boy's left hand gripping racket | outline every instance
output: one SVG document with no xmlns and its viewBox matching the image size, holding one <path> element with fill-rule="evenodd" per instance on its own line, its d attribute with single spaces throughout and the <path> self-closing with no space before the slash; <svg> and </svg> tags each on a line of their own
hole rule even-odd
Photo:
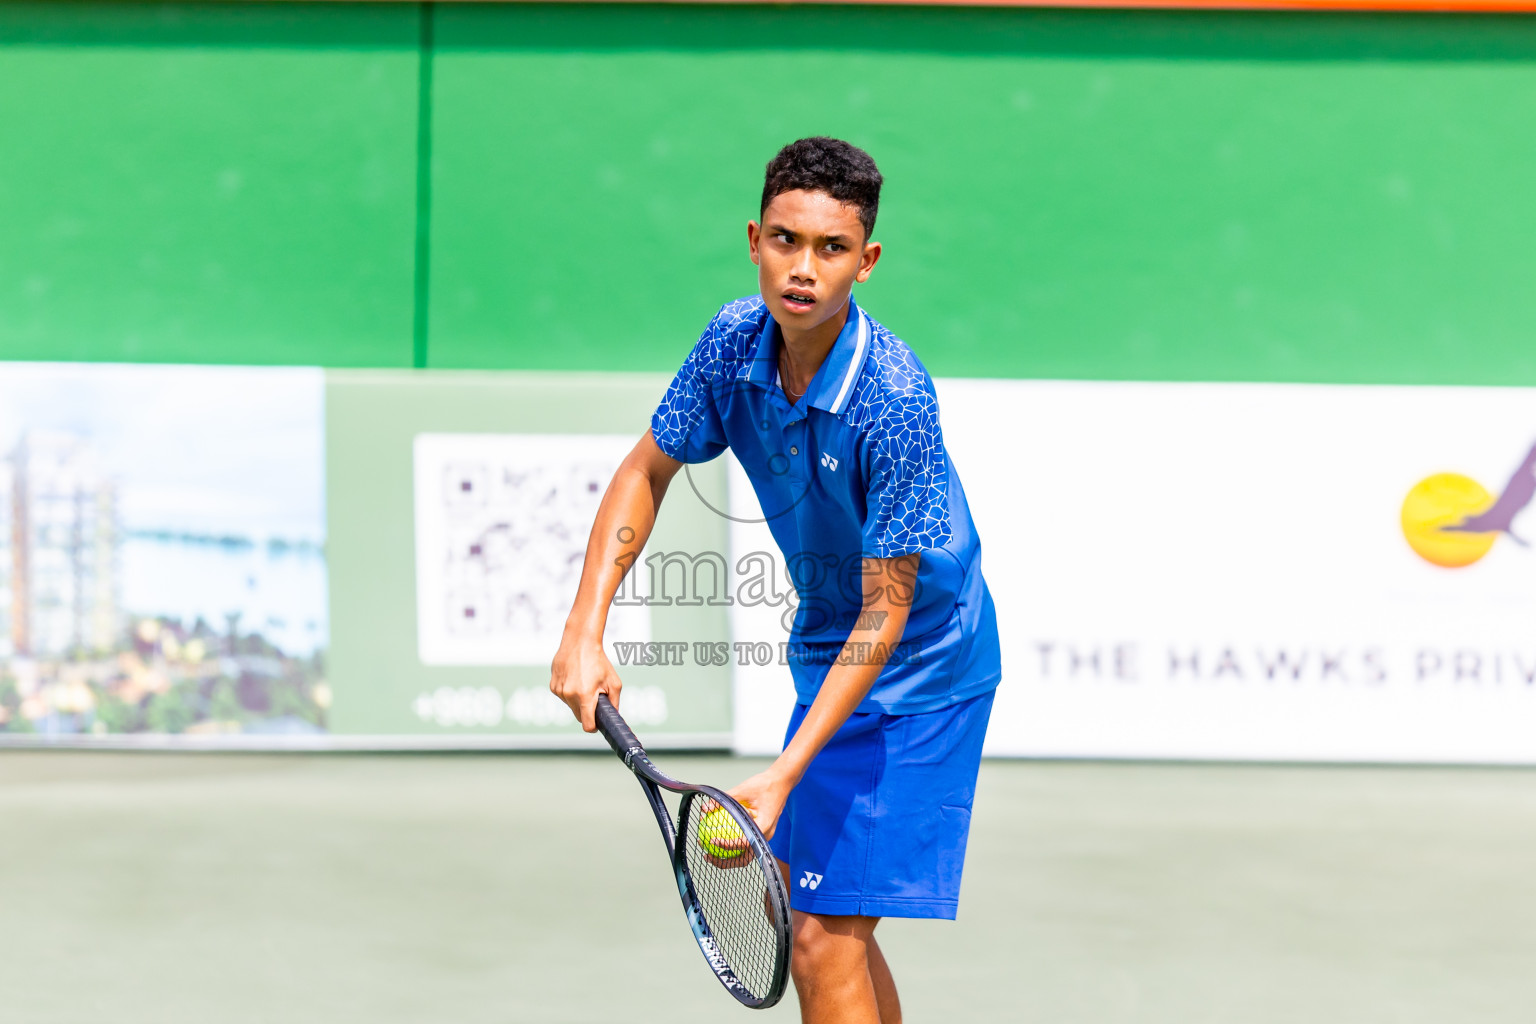
<svg viewBox="0 0 1536 1024">
<path fill-rule="evenodd" d="M 740 803 L 714 787 L 677 782 L 658 769 L 606 695 L 598 695 L 595 721 L 609 744 L 639 780 L 664 837 L 687 918 L 706 961 L 721 984 L 744 1005 L 753 1008 L 770 1008 L 782 998 L 787 982 L 792 939 L 789 899 L 775 858 L 756 822 Z M 662 788 L 682 796 L 676 825 L 660 794 Z"/>
</svg>

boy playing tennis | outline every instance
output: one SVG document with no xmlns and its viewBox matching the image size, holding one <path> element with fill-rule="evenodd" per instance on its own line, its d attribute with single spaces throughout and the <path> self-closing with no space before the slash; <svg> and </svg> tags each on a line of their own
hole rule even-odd
<svg viewBox="0 0 1536 1024">
<path fill-rule="evenodd" d="M 852 285 L 868 280 L 882 252 L 871 238 L 883 178 L 867 153 L 839 140 L 812 137 L 788 145 L 768 164 L 759 221 L 747 224 L 750 257 L 759 270 L 760 294 L 727 304 L 713 318 L 667 391 L 646 433 L 613 476 L 591 534 L 580 588 L 552 669 L 551 688 L 592 732 L 598 692 L 618 703 L 621 683 L 601 645 L 607 608 L 648 537 L 669 482 L 684 463 L 708 461 L 730 447 L 746 471 L 791 570 L 799 600 L 788 648 L 797 697 L 783 752 L 771 767 L 732 790 L 771 839 L 795 909 L 792 973 L 806 1024 L 899 1024 L 901 1013 L 894 981 L 873 932 L 882 916 L 954 918 L 983 736 L 1001 669 L 993 604 L 980 571 L 980 549 L 959 479 L 944 449 L 933 383 L 913 352 L 851 300 Z"/>
</svg>

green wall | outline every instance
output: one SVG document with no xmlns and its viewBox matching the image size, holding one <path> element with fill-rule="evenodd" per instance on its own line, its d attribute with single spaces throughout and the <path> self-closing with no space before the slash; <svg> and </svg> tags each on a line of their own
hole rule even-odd
<svg viewBox="0 0 1536 1024">
<path fill-rule="evenodd" d="M 415 7 L 303 5 L 158 6 L 62 4 L 0 6 L 0 358 L 409 366 L 412 348 L 419 16 Z"/>
<path fill-rule="evenodd" d="M 0 5 L 0 357 L 466 368 L 672 370 L 717 304 L 755 288 L 742 240 L 766 160 L 780 143 L 806 133 L 840 133 L 874 152 L 889 180 L 878 232 L 887 257 L 860 297 L 941 375 L 1157 379 L 1536 384 L 1536 131 L 1536 21 L 1530 18 L 912 8 L 485 4 L 122 6 Z"/>
</svg>

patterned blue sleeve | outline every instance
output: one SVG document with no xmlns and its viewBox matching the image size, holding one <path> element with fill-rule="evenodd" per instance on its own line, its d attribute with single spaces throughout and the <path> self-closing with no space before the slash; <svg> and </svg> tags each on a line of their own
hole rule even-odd
<svg viewBox="0 0 1536 1024">
<path fill-rule="evenodd" d="M 947 458 L 942 441 L 936 396 L 926 390 L 892 401 L 869 432 L 869 484 L 863 533 L 863 554 L 867 557 L 888 558 L 942 547 L 952 536 L 947 493 Z"/>
<path fill-rule="evenodd" d="M 715 405 L 713 391 L 722 374 L 721 314 L 717 312 L 669 386 L 652 418 L 651 428 L 658 447 L 669 457 L 685 463 L 701 463 L 717 457 L 727 446 L 723 426 Z"/>
</svg>

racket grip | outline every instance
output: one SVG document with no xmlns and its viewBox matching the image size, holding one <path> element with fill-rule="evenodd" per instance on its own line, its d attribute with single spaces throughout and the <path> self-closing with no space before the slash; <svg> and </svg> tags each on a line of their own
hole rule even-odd
<svg viewBox="0 0 1536 1024">
<path fill-rule="evenodd" d="M 595 712 L 596 723 L 610 746 L 621 760 L 628 762 L 628 755 L 633 751 L 644 751 L 641 743 L 605 694 L 599 692 Z"/>
</svg>

